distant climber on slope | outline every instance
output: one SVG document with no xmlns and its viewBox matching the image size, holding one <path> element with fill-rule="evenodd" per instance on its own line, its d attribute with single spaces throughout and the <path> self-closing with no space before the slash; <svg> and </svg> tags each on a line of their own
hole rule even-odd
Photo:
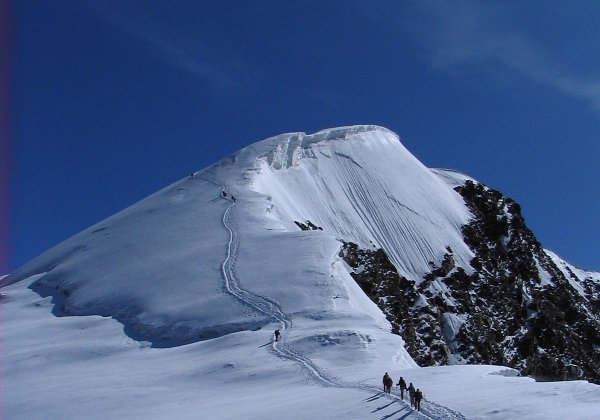
<svg viewBox="0 0 600 420">
<path fill-rule="evenodd" d="M 384 392 L 389 394 L 390 392 L 391 394 L 391 388 L 393 385 L 393 379 L 389 376 L 388 372 L 386 372 L 383 378 L 383 380 Z"/>
<path fill-rule="evenodd" d="M 415 408 L 418 411 L 420 411 L 420 404 L 423 397 L 423 395 L 420 389 L 417 389 L 414 394 Z"/>
<path fill-rule="evenodd" d="M 222 190 L 222 196 L 223 198 L 227 198 L 227 194 L 225 190 Z"/>
<path fill-rule="evenodd" d="M 280 337 L 281 337 L 281 333 L 279 329 L 276 329 L 274 333 L 275 341 L 279 341 Z"/>
<path fill-rule="evenodd" d="M 404 381 L 403 377 L 400 377 L 399 382 L 398 380 L 397 386 L 400 388 L 401 398 L 404 399 L 404 393 L 407 387 L 405 380 Z"/>
</svg>

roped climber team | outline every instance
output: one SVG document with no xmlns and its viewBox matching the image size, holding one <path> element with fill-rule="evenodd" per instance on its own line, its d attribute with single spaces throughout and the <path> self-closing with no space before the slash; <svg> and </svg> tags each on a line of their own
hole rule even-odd
<svg viewBox="0 0 600 420">
<path fill-rule="evenodd" d="M 411 382 L 407 388 L 406 382 L 403 377 L 400 377 L 396 387 L 400 389 L 400 396 L 404 401 L 404 394 L 406 390 L 410 401 L 411 407 L 413 407 L 419 412 L 421 407 L 421 402 L 423 398 L 423 394 L 421 390 L 415 387 Z M 384 392 L 390 394 L 394 384 L 393 380 L 389 374 L 386 371 L 383 377 L 383 382 Z"/>
<path fill-rule="evenodd" d="M 391 389 L 393 385 L 393 381 L 391 377 L 389 376 L 388 372 L 386 372 L 383 378 L 383 382 L 384 392 L 389 394 L 390 392 L 391 394 Z"/>
<path fill-rule="evenodd" d="M 222 198 L 227 199 L 228 197 L 228 195 L 225 189 L 223 189 L 221 193 Z M 235 196 L 231 195 L 231 201 L 234 203 L 236 203 L 236 199 Z"/>
</svg>

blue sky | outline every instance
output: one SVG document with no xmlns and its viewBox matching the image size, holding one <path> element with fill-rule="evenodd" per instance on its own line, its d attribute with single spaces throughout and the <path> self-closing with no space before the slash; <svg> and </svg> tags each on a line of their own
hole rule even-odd
<svg viewBox="0 0 600 420">
<path fill-rule="evenodd" d="M 427 166 L 458 169 L 518 200 L 528 223 L 542 244 L 576 265 L 600 271 L 600 197 L 598 161 L 600 157 L 600 1 L 522 1 L 368 1 L 120 1 L 30 0 L 12 2 L 12 139 L 11 143 L 9 271 L 14 269 L 59 242 L 169 184 L 224 157 L 246 145 L 283 132 L 313 132 L 323 128 L 364 123 L 382 125 L 400 134 L 403 144 Z"/>
</svg>

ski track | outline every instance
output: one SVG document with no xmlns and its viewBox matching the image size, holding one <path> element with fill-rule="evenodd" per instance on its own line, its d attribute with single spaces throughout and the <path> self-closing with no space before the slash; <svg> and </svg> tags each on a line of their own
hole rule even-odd
<svg viewBox="0 0 600 420">
<path fill-rule="evenodd" d="M 227 247 L 227 253 L 221 267 L 225 290 L 244 304 L 249 306 L 273 320 L 280 323 L 282 332 L 292 328 L 293 324 L 289 316 L 284 313 L 277 303 L 266 297 L 255 294 L 241 287 L 235 269 L 239 245 L 239 236 L 231 220 L 231 212 L 236 203 L 231 202 L 223 214 L 222 223 L 230 235 Z M 378 397 L 385 396 L 408 407 L 408 403 L 395 394 L 387 394 L 377 387 L 370 385 L 346 382 L 324 372 L 308 358 L 290 346 L 280 338 L 281 342 L 273 340 L 271 350 L 278 356 L 296 362 L 317 382 L 324 386 L 360 390 L 367 392 L 374 392 Z M 424 399 L 421 408 L 421 412 L 412 411 L 412 418 L 459 420 L 467 420 L 462 414 L 443 406 Z M 397 414 L 406 419 L 406 414 Z M 393 414 L 383 418 L 394 418 Z"/>
</svg>

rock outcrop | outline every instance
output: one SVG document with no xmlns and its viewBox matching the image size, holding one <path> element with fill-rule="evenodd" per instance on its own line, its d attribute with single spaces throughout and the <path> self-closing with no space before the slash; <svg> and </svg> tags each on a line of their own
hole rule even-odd
<svg viewBox="0 0 600 420">
<path fill-rule="evenodd" d="M 354 243 L 344 243 L 341 254 L 354 271 L 352 275 L 365 292 L 383 311 L 392 325 L 393 332 L 402 336 L 412 357 L 423 366 L 461 363 L 498 364 L 518 368 L 522 374 L 550 380 L 585 379 L 600 384 L 600 281 L 594 276 L 583 276 L 545 250 L 525 223 L 519 204 L 500 193 L 481 184 L 469 180 L 455 190 L 460 193 L 473 216 L 470 222 L 463 227 L 464 240 L 475 255 L 469 266 L 457 266 L 450 247 L 441 261 L 431 263 L 431 271 L 420 279 L 408 279 L 399 275 L 382 249 L 361 249 Z"/>
</svg>

